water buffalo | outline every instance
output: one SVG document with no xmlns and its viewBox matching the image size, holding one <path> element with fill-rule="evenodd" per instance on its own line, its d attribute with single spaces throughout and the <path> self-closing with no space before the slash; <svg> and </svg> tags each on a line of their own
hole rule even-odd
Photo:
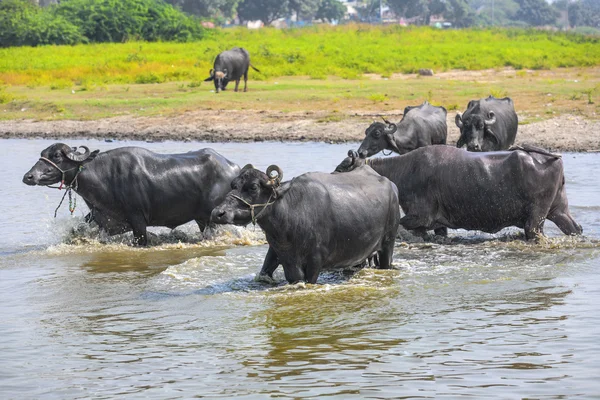
<svg viewBox="0 0 600 400">
<path fill-rule="evenodd" d="M 389 150 L 400 154 L 404 154 L 417 148 L 435 144 L 446 144 L 447 130 L 446 117 L 447 113 L 445 108 L 433 106 L 426 101 L 421 106 L 410 106 L 405 108 L 402 120 L 397 125 L 384 120 L 388 126 L 380 122 L 373 122 L 365 132 L 365 137 L 357 153 L 364 157 L 369 157 L 383 150 Z"/>
<path fill-rule="evenodd" d="M 223 201 L 229 190 L 230 183 L 239 174 L 239 167 L 210 148 L 181 154 L 157 154 L 143 148 L 133 147 L 123 147 L 100 153 L 98 150 L 91 152 L 84 145 L 84 154 L 62 143 L 56 143 L 41 152 L 40 160 L 22 177 L 25 184 L 46 186 L 61 182 L 65 183 L 84 199 L 91 212 L 85 219 L 89 222 L 94 221 L 111 236 L 133 230 L 135 245 L 147 245 L 147 226 L 163 226 L 174 228 L 195 219 L 202 230 L 209 221 L 212 209 Z"/>
<path fill-rule="evenodd" d="M 212 211 L 212 219 L 215 223 L 244 225 L 254 221 L 264 230 L 270 247 L 259 276 L 271 276 L 279 264 L 283 265 L 285 276 L 289 283 L 304 281 L 315 283 L 322 268 L 339 268 L 360 265 L 376 252 L 380 268 L 390 268 L 394 244 L 400 219 L 397 191 L 395 185 L 368 167 L 359 168 L 349 174 L 307 173 L 281 184 L 282 172 L 277 166 L 268 167 L 266 174 L 247 165 L 231 184 L 232 190 L 224 201 Z"/>
<path fill-rule="evenodd" d="M 468 151 L 491 151 L 506 150 L 514 143 L 517 132 L 518 124 L 518 118 L 512 100 L 508 97 L 501 99 L 497 99 L 490 95 L 488 98 L 470 101 L 464 114 L 458 113 L 455 118 L 455 122 L 460 130 L 461 134 L 456 146 L 460 148 L 466 145 Z"/>
<path fill-rule="evenodd" d="M 531 146 L 520 147 L 512 151 L 472 153 L 449 146 L 426 146 L 397 157 L 364 159 L 353 151 L 335 170 L 340 172 L 349 171 L 366 164 L 396 184 L 399 191 L 399 202 L 406 215 L 399 221 L 405 229 L 422 231 L 436 229 L 436 233 L 444 234 L 442 230 L 447 228 L 473 230 L 494 233 L 508 226 L 516 226 L 525 230 L 526 239 L 533 239 L 542 234 L 545 219 L 551 220 L 567 235 L 582 234 L 582 227 L 574 221 L 569 212 L 562 161 L 559 156 Z"/>
<path fill-rule="evenodd" d="M 247 89 L 248 70 L 250 66 L 256 71 L 261 72 L 250 63 L 250 57 L 248 51 L 243 48 L 236 47 L 218 54 L 214 62 L 214 67 L 210 71 L 210 77 L 204 81 L 213 81 L 216 93 L 219 93 L 220 90 L 224 90 L 229 82 L 235 80 L 235 92 L 237 92 L 240 80 L 243 75 L 244 79 L 244 93 Z"/>
</svg>

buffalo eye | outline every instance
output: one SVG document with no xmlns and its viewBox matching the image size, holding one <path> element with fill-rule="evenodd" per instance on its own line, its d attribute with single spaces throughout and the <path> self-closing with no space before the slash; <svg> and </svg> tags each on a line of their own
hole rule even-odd
<svg viewBox="0 0 600 400">
<path fill-rule="evenodd" d="M 62 156 L 60 152 L 57 152 L 53 154 L 52 158 L 55 160 L 56 160 L 60 161 L 62 158 Z"/>
<path fill-rule="evenodd" d="M 252 183 L 250 187 L 250 191 L 254 193 L 258 192 L 259 188 L 259 185 L 256 183 Z"/>
<path fill-rule="evenodd" d="M 373 130 L 372 136 L 375 138 L 379 138 L 381 135 L 381 131 L 379 130 L 375 130 L 374 132 Z"/>
</svg>

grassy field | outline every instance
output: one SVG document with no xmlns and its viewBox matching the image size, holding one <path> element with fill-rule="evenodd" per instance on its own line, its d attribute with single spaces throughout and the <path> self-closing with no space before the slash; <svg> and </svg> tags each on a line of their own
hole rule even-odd
<svg viewBox="0 0 600 400">
<path fill-rule="evenodd" d="M 200 81 L 207 77 L 215 56 L 221 51 L 238 45 L 249 49 L 254 65 L 262 71 L 252 74 L 254 80 L 265 80 L 282 76 L 307 76 L 317 80 L 332 76 L 348 79 L 357 79 L 368 73 L 390 76 L 395 73 L 410 73 L 422 68 L 433 68 L 436 72 L 450 70 L 478 70 L 491 68 L 512 67 L 516 69 L 548 69 L 560 67 L 587 67 L 600 65 L 600 37 L 534 30 L 496 29 L 439 30 L 427 28 L 388 26 L 347 25 L 338 27 L 320 26 L 287 30 L 265 29 L 254 31 L 241 28 L 214 31 L 208 39 L 193 43 L 135 43 L 7 48 L 0 50 L 0 82 L 5 85 L 44 86 L 53 89 L 76 87 L 82 89 L 111 84 L 158 83 L 177 81 Z"/>
<path fill-rule="evenodd" d="M 402 109 L 407 105 L 415 105 L 427 100 L 434 104 L 445 106 L 449 111 L 464 110 L 469 100 L 494 95 L 498 97 L 512 96 L 523 122 L 544 119 L 560 114 L 573 114 L 595 119 L 600 115 L 600 68 L 569 68 L 539 71 L 506 69 L 471 72 L 449 72 L 430 77 L 421 77 L 414 75 L 398 75 L 388 79 L 372 76 L 367 79 L 348 80 L 332 77 L 325 80 L 316 80 L 305 77 L 285 77 L 264 81 L 249 81 L 249 91 L 236 93 L 229 90 L 216 95 L 210 82 L 198 86 L 193 82 L 171 82 L 148 85 L 107 85 L 88 90 L 76 90 L 69 88 L 53 90 L 43 87 L 12 86 L 2 93 L 13 100 L 0 106 L 0 120 L 26 118 L 42 120 L 69 119 L 90 120 L 115 116 L 171 116 L 197 110 L 213 110 L 218 113 L 228 110 L 280 111 L 286 113 L 316 110 L 322 122 L 343 120 L 357 111 L 383 112 Z M 235 119 L 235 113 L 231 113 L 231 118 Z"/>
<path fill-rule="evenodd" d="M 572 113 L 598 119 L 600 99 L 600 38 L 532 30 L 438 30 L 427 28 L 380 27 L 356 25 L 337 27 L 321 26 L 290 30 L 267 29 L 256 31 L 244 29 L 216 30 L 210 39 L 195 43 L 135 43 L 0 49 L 0 119 L 94 119 L 122 115 L 169 115 L 201 109 L 214 111 L 237 109 L 291 112 L 313 110 L 326 111 L 325 120 L 341 120 L 356 110 L 397 110 L 426 100 L 444 106 L 450 111 L 464 109 L 469 100 L 490 95 L 512 97 L 519 111 L 535 119 L 544 119 L 556 114 Z M 261 72 L 250 71 L 249 93 L 211 93 L 212 83 L 202 83 L 217 52 L 235 46 L 249 48 L 253 63 Z M 414 72 L 420 68 L 433 68 L 436 72 L 435 77 L 420 77 L 402 74 Z M 487 69 L 485 73 L 472 72 Z"/>
</svg>

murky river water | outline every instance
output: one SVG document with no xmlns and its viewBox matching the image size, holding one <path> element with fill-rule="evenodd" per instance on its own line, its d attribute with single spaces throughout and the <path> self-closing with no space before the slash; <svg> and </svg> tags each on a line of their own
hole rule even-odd
<svg viewBox="0 0 600 400">
<path fill-rule="evenodd" d="M 81 200 L 73 218 L 64 206 L 55 221 L 53 214 L 62 192 L 20 183 L 23 175 L 52 140 L 0 140 L 0 199 L 0 398 L 220 398 L 416 398 L 592 398 L 600 394 L 600 243 L 600 154 L 564 154 L 571 213 L 584 228 L 585 238 L 566 239 L 550 221 L 545 225 L 549 239 L 539 244 L 524 243 L 516 230 L 506 230 L 495 236 L 455 230 L 445 243 L 425 243 L 414 240 L 397 241 L 393 271 L 328 272 L 321 275 L 318 285 L 305 287 L 273 286 L 252 282 L 267 249 L 259 229 L 225 228 L 200 240 L 196 225 L 189 224 L 173 232 L 154 228 L 153 247 L 140 249 L 118 243 L 130 237 L 108 240 L 92 231 L 74 239 L 68 232 L 81 221 L 86 209 Z M 282 166 L 286 180 L 308 170 L 331 171 L 344 156 L 350 145 L 258 143 L 208 145 L 241 165 L 250 162 L 262 169 L 273 162 Z M 207 146 L 202 143 L 134 143 L 69 140 L 72 145 L 83 144 L 104 150 L 125 145 L 137 144 L 161 152 L 182 152 Z M 281 269 L 275 278 L 284 281 Z"/>
</svg>

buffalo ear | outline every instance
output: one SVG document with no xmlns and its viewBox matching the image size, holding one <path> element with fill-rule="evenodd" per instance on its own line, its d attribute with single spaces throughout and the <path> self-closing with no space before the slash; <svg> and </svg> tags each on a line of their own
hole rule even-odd
<svg viewBox="0 0 600 400">
<path fill-rule="evenodd" d="M 455 117 L 455 123 L 458 128 L 461 129 L 463 128 L 463 124 L 462 117 L 461 113 L 457 113 L 457 115 Z"/>
<path fill-rule="evenodd" d="M 251 164 L 247 164 L 240 170 L 243 171 L 249 169 L 254 169 L 254 166 Z"/>
<path fill-rule="evenodd" d="M 399 154 L 401 154 L 400 149 L 398 148 L 394 139 L 394 135 L 393 132 L 385 132 L 385 137 L 388 144 L 391 150 Z"/>
<path fill-rule="evenodd" d="M 490 140 L 494 142 L 497 145 L 501 144 L 500 143 L 498 138 L 496 135 L 490 128 L 486 127 L 484 130 L 484 134 L 485 138 Z"/>
<path fill-rule="evenodd" d="M 98 154 L 99 154 L 100 150 L 95 150 L 91 152 L 89 156 L 84 162 L 85 163 L 89 162 L 95 159 Z"/>
<path fill-rule="evenodd" d="M 205 82 L 214 80 L 214 69 L 211 69 L 209 73 L 211 75 L 203 81 L 205 81 Z"/>
</svg>

